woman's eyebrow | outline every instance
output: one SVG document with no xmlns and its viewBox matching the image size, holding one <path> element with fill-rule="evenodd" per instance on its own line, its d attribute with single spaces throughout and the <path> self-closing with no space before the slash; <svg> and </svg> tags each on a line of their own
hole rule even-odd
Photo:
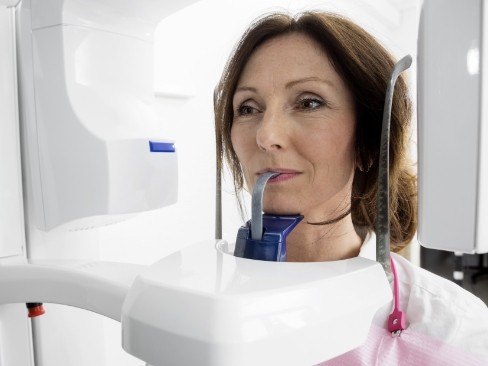
<svg viewBox="0 0 488 366">
<path fill-rule="evenodd" d="M 296 84 L 308 82 L 312 81 L 316 81 L 324 83 L 333 88 L 335 88 L 335 84 L 331 81 L 327 79 L 323 79 L 318 77 L 312 76 L 310 77 L 301 78 L 299 79 L 290 81 L 285 84 L 285 88 L 288 89 L 296 85 Z M 239 86 L 241 87 L 236 88 L 235 93 L 245 91 L 257 92 L 257 89 L 253 87 L 243 86 Z"/>
<path fill-rule="evenodd" d="M 243 86 L 236 88 L 235 92 L 247 91 L 256 92 L 257 92 L 256 88 L 244 86 Z"/>
<path fill-rule="evenodd" d="M 289 81 L 289 82 L 285 84 L 285 88 L 288 89 L 296 85 L 297 84 L 312 81 L 316 81 L 324 83 L 333 88 L 335 88 L 335 86 L 333 82 L 327 79 L 323 79 L 318 77 L 312 76 L 311 77 L 307 77 L 295 80 Z"/>
</svg>

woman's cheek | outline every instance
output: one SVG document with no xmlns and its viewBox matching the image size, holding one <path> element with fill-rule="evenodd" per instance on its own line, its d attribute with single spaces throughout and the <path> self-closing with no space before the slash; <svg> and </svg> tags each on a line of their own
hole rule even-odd
<svg viewBox="0 0 488 366">
<path fill-rule="evenodd" d="M 250 164 L 249 160 L 251 155 L 250 152 L 250 143 L 249 138 L 250 137 L 246 136 L 245 129 L 242 129 L 241 126 L 233 126 L 231 130 L 231 140 L 232 146 L 236 155 L 238 159 L 243 173 L 246 185 L 247 186 L 252 183 L 249 179 L 250 177 L 249 172 L 250 168 Z"/>
<path fill-rule="evenodd" d="M 234 124 L 231 130 L 231 140 L 232 146 L 234 151 L 238 157 L 238 158 L 241 162 L 241 156 L 242 146 L 241 146 L 244 139 L 241 133 L 239 133 L 239 127 L 235 125 Z"/>
<path fill-rule="evenodd" d="M 231 140 L 235 151 L 238 156 L 242 164 L 243 160 L 247 160 L 254 152 L 257 148 L 256 139 L 256 132 L 252 125 L 243 123 L 241 124 L 236 124 L 232 127 L 231 134 Z"/>
</svg>

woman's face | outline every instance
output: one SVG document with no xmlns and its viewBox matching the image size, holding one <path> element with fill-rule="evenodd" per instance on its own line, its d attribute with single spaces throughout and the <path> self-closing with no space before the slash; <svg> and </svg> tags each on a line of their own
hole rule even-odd
<svg viewBox="0 0 488 366">
<path fill-rule="evenodd" d="M 302 214 L 312 220 L 322 220 L 340 208 L 349 207 L 354 169 L 354 147 L 355 115 L 351 93 L 330 63 L 327 55 L 315 41 L 303 34 L 293 33 L 268 40 L 254 51 L 241 74 L 233 99 L 234 118 L 231 133 L 232 144 L 241 164 L 247 186 L 251 191 L 260 173 L 271 171 L 282 173 L 268 182 L 264 196 L 264 212 L 276 214 Z"/>
</svg>

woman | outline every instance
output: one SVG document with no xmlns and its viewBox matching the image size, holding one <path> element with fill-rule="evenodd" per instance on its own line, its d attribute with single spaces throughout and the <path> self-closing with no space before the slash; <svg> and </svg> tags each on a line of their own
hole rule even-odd
<svg viewBox="0 0 488 366">
<path fill-rule="evenodd" d="M 269 15 L 255 22 L 242 37 L 227 65 L 218 88 L 216 108 L 217 155 L 221 171 L 224 156 L 233 174 L 236 191 L 246 187 L 251 191 L 259 175 L 270 170 L 281 174 L 268 182 L 264 196 L 264 212 L 272 214 L 302 214 L 304 219 L 287 238 L 287 261 L 323 261 L 350 258 L 360 255 L 374 260 L 378 158 L 383 107 L 388 79 L 394 64 L 392 56 L 368 33 L 350 21 L 336 15 L 325 13 L 305 13 L 295 17 L 284 14 Z M 378 312 L 366 345 L 329 362 L 333 364 L 393 364 L 410 358 L 410 363 L 418 365 L 419 360 L 430 364 L 450 362 L 461 354 L 464 364 L 488 362 L 488 310 L 481 300 L 448 281 L 414 266 L 399 256 L 393 255 L 400 283 L 401 303 L 410 322 L 400 342 L 385 338 L 385 323 L 392 306 Z M 390 161 L 391 249 L 397 253 L 413 239 L 416 229 L 416 177 L 410 170 L 407 154 L 411 107 L 405 80 L 400 76 L 396 86 L 392 107 Z M 439 358 L 428 347 L 442 348 L 441 353 L 450 357 Z"/>
</svg>

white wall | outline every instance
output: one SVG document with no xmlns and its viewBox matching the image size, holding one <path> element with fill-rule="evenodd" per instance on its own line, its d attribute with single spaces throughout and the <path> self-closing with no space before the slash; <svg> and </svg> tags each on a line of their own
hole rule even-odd
<svg viewBox="0 0 488 366">
<path fill-rule="evenodd" d="M 163 256 L 184 246 L 201 240 L 214 238 L 214 193 L 215 171 L 212 93 L 231 49 L 249 23 L 260 14 L 275 9 L 298 11 L 308 9 L 327 9 L 345 14 L 370 31 L 398 57 L 410 52 L 415 57 L 416 50 L 417 2 L 371 1 L 290 1 L 252 0 L 237 2 L 218 0 L 204 0 L 175 14 L 161 23 L 157 32 L 155 56 L 156 64 L 155 90 L 160 92 L 160 117 L 169 137 L 176 140 L 179 157 L 179 203 L 169 207 L 139 215 L 125 222 L 85 232 L 64 232 L 34 233 L 36 240 L 44 243 L 37 256 L 84 258 L 150 264 Z M 136 366 L 144 363 L 125 354 L 120 347 L 120 327 L 118 323 L 78 310 L 49 304 L 47 312 L 56 310 L 57 320 L 51 322 L 52 335 L 40 341 L 46 362 L 41 366 L 78 366 L 103 365 Z M 230 176 L 225 178 L 223 200 L 223 236 L 233 241 L 238 228 L 242 223 L 237 212 Z M 188 95 L 175 99 L 174 95 Z M 416 84 L 411 80 L 414 91 Z"/>
</svg>

